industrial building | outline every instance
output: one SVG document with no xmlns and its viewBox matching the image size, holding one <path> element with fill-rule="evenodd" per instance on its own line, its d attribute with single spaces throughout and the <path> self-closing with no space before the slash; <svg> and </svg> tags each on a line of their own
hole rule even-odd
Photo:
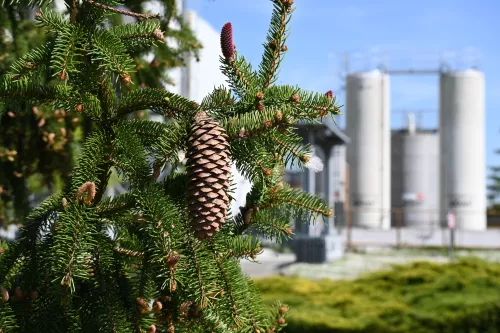
<svg viewBox="0 0 500 333">
<path fill-rule="evenodd" d="M 447 213 L 454 212 L 460 242 L 469 246 L 493 245 L 499 235 L 477 233 L 487 231 L 486 206 L 485 141 L 485 86 L 483 73 L 474 69 L 455 71 L 440 69 L 431 74 L 439 75 L 439 123 L 437 129 L 423 129 L 416 125 L 414 115 L 409 113 L 407 127 L 399 129 L 390 129 L 390 70 L 378 70 L 349 73 L 345 76 L 346 104 L 343 111 L 346 123 L 343 133 L 340 129 L 332 130 L 332 124 L 324 124 L 326 128 L 339 136 L 325 144 L 316 139 L 314 151 L 331 151 L 324 156 L 327 168 L 319 175 L 307 170 L 302 174 L 302 188 L 321 196 L 331 204 L 335 203 L 334 227 L 327 228 L 320 224 L 310 227 L 296 227 L 298 234 L 295 249 L 300 261 L 324 261 L 339 254 L 328 253 L 328 248 L 342 247 L 354 241 L 358 243 L 402 243 L 423 244 L 426 240 L 435 245 L 442 245 L 448 241 L 447 226 Z M 315 135 L 304 132 L 304 139 L 310 144 Z M 297 173 L 294 177 L 296 186 L 300 177 Z M 320 184 L 316 180 L 312 186 L 311 179 L 321 179 Z"/>
<path fill-rule="evenodd" d="M 410 116 L 408 129 L 392 131 L 389 124 L 389 95 L 390 87 L 389 74 L 378 70 L 347 75 L 346 110 L 346 134 L 352 140 L 347 146 L 346 160 L 349 167 L 350 206 L 352 210 L 352 225 L 358 227 L 388 229 L 399 223 L 406 227 L 439 226 L 444 222 L 448 212 L 452 210 L 456 214 L 457 228 L 467 230 L 486 231 L 485 137 L 484 130 L 484 75 L 476 70 L 469 69 L 464 71 L 440 71 L 439 129 L 435 131 L 422 131 L 416 128 L 414 121 Z M 394 217 L 399 209 L 401 217 Z"/>
</svg>

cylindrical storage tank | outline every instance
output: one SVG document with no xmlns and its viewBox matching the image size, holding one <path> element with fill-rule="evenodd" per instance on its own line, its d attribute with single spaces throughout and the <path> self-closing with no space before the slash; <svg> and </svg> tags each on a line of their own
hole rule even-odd
<svg viewBox="0 0 500 333">
<path fill-rule="evenodd" d="M 458 72 L 442 73 L 440 80 L 440 128 L 441 170 L 441 217 L 444 221 L 449 210 L 455 213 L 457 229 L 470 230 L 486 230 L 487 226 L 486 218 L 485 141 L 485 86 L 483 73 L 475 70 L 468 70 Z"/>
<path fill-rule="evenodd" d="M 424 228 L 439 227 L 440 218 L 439 203 L 440 205 L 439 187 L 439 137 L 435 131 L 419 131 L 412 133 L 406 131 L 393 134 L 393 144 L 397 142 L 399 146 L 398 152 L 398 156 L 394 156 L 393 162 L 397 162 L 399 175 L 398 179 L 400 183 L 398 189 L 396 206 L 402 208 L 401 216 L 395 217 L 401 219 L 399 226 Z M 392 168 L 397 168 L 394 164 Z M 397 178 L 393 177 L 394 182 Z"/>
<path fill-rule="evenodd" d="M 346 134 L 352 140 L 347 146 L 346 154 L 349 170 L 350 209 L 352 215 L 352 225 L 360 227 L 390 229 L 390 126 L 389 111 L 390 107 L 389 92 L 389 77 L 379 71 L 370 72 L 352 73 L 347 76 L 346 121 Z"/>
</svg>

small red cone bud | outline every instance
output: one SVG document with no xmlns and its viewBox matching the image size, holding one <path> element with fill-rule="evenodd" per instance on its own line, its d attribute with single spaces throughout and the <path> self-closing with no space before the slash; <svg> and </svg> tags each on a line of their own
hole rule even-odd
<svg viewBox="0 0 500 333">
<path fill-rule="evenodd" d="M 62 80 L 66 80 L 67 76 L 67 75 L 66 71 L 62 71 L 59 75 L 59 79 Z"/>
<path fill-rule="evenodd" d="M 282 52 L 284 52 L 288 51 L 288 47 L 285 45 L 283 45 L 281 49 Z"/>
<path fill-rule="evenodd" d="M 129 74 L 123 74 L 121 77 L 122 84 L 123 83 L 127 85 L 130 84 L 131 80 L 131 78 Z"/>
<path fill-rule="evenodd" d="M 35 15 L 35 18 L 40 18 L 41 17 L 41 13 L 39 12 L 38 11 Z"/>
<path fill-rule="evenodd" d="M 279 312 L 280 314 L 284 314 L 288 313 L 288 306 L 284 305 L 283 304 L 280 308 Z"/>
<path fill-rule="evenodd" d="M 278 321 L 278 322 L 280 325 L 284 325 L 285 323 L 285 319 L 284 318 L 280 318 Z"/>
<path fill-rule="evenodd" d="M 265 127 L 270 128 L 272 127 L 272 122 L 269 120 L 268 120 L 264 121 L 264 123 Z"/>
<path fill-rule="evenodd" d="M 154 324 L 152 325 L 148 328 L 147 333 L 155 333 L 156 331 L 156 327 Z"/>
<path fill-rule="evenodd" d="M 36 106 L 33 106 L 32 110 L 33 112 L 36 116 L 40 116 L 42 114 Z"/>
<path fill-rule="evenodd" d="M 153 32 L 152 36 L 156 39 L 162 41 L 164 41 L 164 36 L 163 32 L 159 29 L 157 29 Z"/>
<path fill-rule="evenodd" d="M 332 90 L 330 90 L 326 92 L 325 95 L 326 96 L 333 99 L 333 97 L 334 95 Z"/>
<path fill-rule="evenodd" d="M 269 169 L 265 169 L 264 172 L 264 173 L 266 176 L 270 176 L 272 173 L 273 172 Z"/>
<path fill-rule="evenodd" d="M 261 101 L 260 100 L 257 104 L 257 110 L 261 112 L 264 110 L 264 103 Z"/>
<path fill-rule="evenodd" d="M 139 297 L 137 297 L 136 300 L 138 304 L 140 313 L 144 313 L 149 312 L 149 306 L 147 302 L 143 299 Z"/>
<path fill-rule="evenodd" d="M 292 234 L 293 232 L 291 228 L 285 228 L 284 231 L 288 234 Z"/>
<path fill-rule="evenodd" d="M 264 98 L 264 94 L 262 92 L 258 92 L 256 95 L 256 99 L 258 100 L 262 100 Z"/>
<path fill-rule="evenodd" d="M 278 111 L 275 116 L 276 120 L 281 121 L 283 118 L 283 113 L 280 111 Z"/>
<path fill-rule="evenodd" d="M 86 182 L 80 186 L 76 193 L 75 198 L 80 201 L 82 197 L 85 192 L 87 194 L 85 198 L 84 197 L 84 202 L 87 206 L 91 203 L 94 198 L 96 194 L 96 188 L 95 183 L 91 182 Z"/>
<path fill-rule="evenodd" d="M 76 107 L 76 111 L 80 113 L 83 111 L 84 107 L 82 104 L 78 104 Z"/>
<path fill-rule="evenodd" d="M 155 302 L 153 306 L 153 311 L 154 313 L 158 313 L 161 312 L 161 311 L 163 307 L 162 303 L 159 301 L 155 301 Z"/>
<path fill-rule="evenodd" d="M 177 252 L 173 251 L 169 257 L 167 259 L 167 263 L 171 269 L 172 268 L 175 267 L 180 259 L 181 259 L 181 257 Z"/>
<path fill-rule="evenodd" d="M 221 47 L 223 55 L 226 59 L 230 59 L 234 56 L 235 48 L 233 42 L 233 38 L 232 25 L 229 21 L 222 28 L 220 37 Z"/>
<path fill-rule="evenodd" d="M 12 112 L 10 111 L 7 113 L 9 117 L 14 118 L 15 116 L 16 115 Z"/>
<path fill-rule="evenodd" d="M 296 103 L 298 103 L 300 100 L 300 96 L 298 94 L 294 94 L 291 96 L 291 100 Z"/>
<path fill-rule="evenodd" d="M 0 300 L 3 302 L 7 302 L 9 299 L 9 294 L 6 288 L 0 286 L 0 298 L 1 296 Z"/>
</svg>

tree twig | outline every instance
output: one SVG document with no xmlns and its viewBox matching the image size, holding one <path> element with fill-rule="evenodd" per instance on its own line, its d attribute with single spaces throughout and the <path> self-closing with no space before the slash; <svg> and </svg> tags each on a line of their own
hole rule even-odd
<svg viewBox="0 0 500 333">
<path fill-rule="evenodd" d="M 73 25 L 74 24 L 76 23 L 77 9 L 77 0 L 73 0 L 72 2 L 71 11 L 71 16 L 70 21 Z"/>
<path fill-rule="evenodd" d="M 129 16 L 145 19 L 154 19 L 152 18 L 160 19 L 162 16 L 159 14 L 142 14 L 129 11 L 125 10 L 118 9 L 110 6 L 108 6 L 92 0 L 83 0 L 86 2 L 94 6 L 117 13 Z"/>
</svg>

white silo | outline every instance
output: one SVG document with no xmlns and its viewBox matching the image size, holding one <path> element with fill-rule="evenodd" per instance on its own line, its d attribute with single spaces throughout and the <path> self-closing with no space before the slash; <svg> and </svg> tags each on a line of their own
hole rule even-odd
<svg viewBox="0 0 500 333">
<path fill-rule="evenodd" d="M 346 134 L 352 140 L 347 146 L 347 160 L 349 168 L 349 180 L 350 206 L 352 213 L 352 222 L 354 226 L 372 228 L 389 229 L 391 224 L 390 203 L 390 125 L 389 111 L 390 107 L 389 90 L 389 76 L 379 71 L 372 71 L 368 72 L 352 73 L 347 76 L 346 117 Z"/>
<path fill-rule="evenodd" d="M 445 218 L 447 212 L 451 210 L 455 213 L 457 228 L 467 230 L 486 230 L 487 226 L 486 218 L 485 143 L 485 86 L 483 73 L 475 70 L 467 70 L 458 72 L 442 73 L 440 80 L 440 140 L 441 162 L 441 218 Z"/>
</svg>

